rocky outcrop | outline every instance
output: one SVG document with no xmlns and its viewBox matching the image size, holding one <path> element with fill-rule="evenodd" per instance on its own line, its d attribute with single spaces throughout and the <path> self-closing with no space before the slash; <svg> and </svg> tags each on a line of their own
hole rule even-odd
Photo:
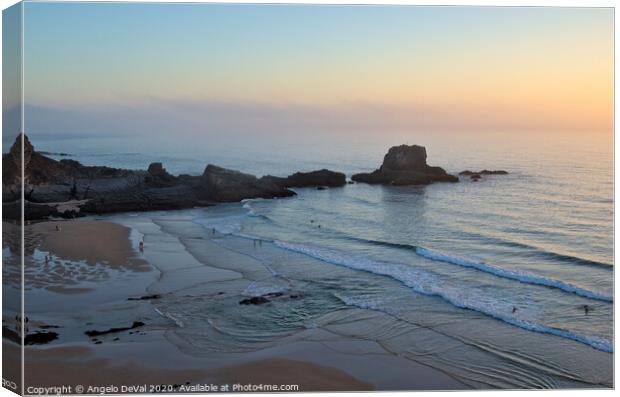
<svg viewBox="0 0 620 397">
<path fill-rule="evenodd" d="M 3 185 L 19 185 L 21 180 L 22 148 L 22 135 L 23 137 L 23 150 L 24 180 L 25 184 L 35 184 L 46 183 L 52 181 L 60 181 L 65 179 L 69 172 L 66 168 L 64 162 L 59 162 L 49 158 L 35 151 L 27 136 L 20 134 L 7 154 L 3 154 Z"/>
<path fill-rule="evenodd" d="M 391 147 L 388 152 L 384 157 L 384 160 L 380 170 L 387 172 L 388 171 L 424 171 L 428 166 L 426 162 L 427 156 L 425 147 L 416 145 L 401 145 L 399 146 Z"/>
<path fill-rule="evenodd" d="M 287 197 L 294 196 L 295 193 L 272 182 L 271 180 L 264 178 L 259 179 L 255 176 L 224 168 L 209 164 L 206 168 L 201 178 L 203 182 L 200 188 L 206 198 L 219 202 L 234 202 L 249 198 L 266 198 Z"/>
<path fill-rule="evenodd" d="M 258 296 L 260 297 L 256 297 L 248 298 L 244 299 L 239 302 L 240 305 L 259 305 L 271 302 L 267 298 L 260 296 Z"/>
<path fill-rule="evenodd" d="M 469 176 L 470 180 L 474 182 L 477 182 L 481 180 L 483 175 L 504 175 L 508 174 L 508 172 L 503 170 L 489 170 L 483 169 L 485 170 L 478 171 L 474 171 L 466 170 L 459 173 L 460 176 Z"/>
<path fill-rule="evenodd" d="M 161 162 L 156 162 L 150 164 L 147 170 L 147 174 L 144 179 L 146 184 L 151 187 L 168 187 L 176 185 L 178 181 L 177 178 L 168 173 Z"/>
<path fill-rule="evenodd" d="M 363 173 L 352 175 L 352 181 L 374 184 L 409 185 L 424 185 L 436 182 L 458 182 L 458 177 L 448 174 L 445 170 L 440 167 L 429 166 L 426 162 L 427 155 L 424 147 L 416 145 L 403 145 L 390 148 L 384 159 L 383 163 L 380 168 L 371 173 Z"/>
<path fill-rule="evenodd" d="M 116 327 L 101 331 L 97 330 L 91 330 L 83 332 L 88 336 L 92 338 L 92 337 L 106 335 L 112 333 L 116 333 L 134 329 L 145 326 L 145 323 L 138 321 L 134 321 L 131 326 L 123 327 Z"/>
<path fill-rule="evenodd" d="M 99 166 L 85 166 L 74 160 L 64 159 L 59 161 L 49 158 L 34 150 L 28 138 L 24 136 L 24 175 L 25 219 L 29 220 L 50 217 L 74 217 L 89 214 L 97 214 L 114 212 L 179 209 L 212 205 L 218 202 L 229 202 L 252 198 L 273 198 L 294 196 L 293 192 L 268 177 L 261 178 L 208 164 L 202 176 L 181 175 L 174 176 L 167 172 L 162 163 L 152 163 L 147 170 L 131 170 Z M 21 150 L 22 144 L 20 135 L 7 154 L 3 154 L 3 218 L 8 219 L 21 219 Z"/>
<path fill-rule="evenodd" d="M 508 173 L 507 171 L 501 170 L 487 170 L 485 169 L 481 171 L 474 171 L 466 170 L 459 173 L 459 175 L 471 176 L 474 175 L 507 175 Z"/>
<path fill-rule="evenodd" d="M 67 217 L 114 212 L 180 209 L 212 205 L 219 202 L 233 202 L 254 198 L 282 198 L 296 195 L 288 188 L 313 187 L 320 189 L 344 186 L 347 182 L 344 174 L 326 169 L 309 172 L 298 172 L 287 177 L 266 176 L 259 178 L 253 175 L 208 164 L 202 175 L 195 176 L 185 174 L 174 176 L 167 172 L 162 163 L 157 162 L 150 164 L 147 170 L 132 170 L 100 166 L 86 166 L 72 159 L 53 160 L 36 151 L 27 137 L 23 136 L 23 161 L 25 165 L 23 183 L 21 170 L 22 158 L 22 138 L 20 135 L 8 153 L 3 155 L 3 213 L 5 219 L 21 219 L 21 190 L 23 186 L 25 216 L 27 220 L 49 217 Z M 380 168 L 371 173 L 353 174 L 352 181 L 376 184 L 407 185 L 421 185 L 437 182 L 457 182 L 458 178 L 439 167 L 429 166 L 426 161 L 427 156 L 425 147 L 403 145 L 390 148 Z M 505 171 L 492 171 L 484 170 L 479 173 L 465 171 L 460 174 L 473 176 L 477 180 L 479 175 L 505 174 Z"/>
<path fill-rule="evenodd" d="M 58 333 L 54 332 L 36 331 L 36 332 L 27 334 L 24 338 L 23 344 L 28 345 L 37 345 L 46 344 L 58 338 Z M 11 329 L 7 326 L 3 325 L 2 328 L 2 337 L 20 345 L 22 344 L 22 339 L 19 333 Z"/>
<path fill-rule="evenodd" d="M 338 187 L 346 185 L 346 178 L 345 174 L 325 169 L 309 172 L 298 172 L 287 177 L 266 176 L 260 179 L 268 180 L 281 187 L 286 188 L 319 187 Z"/>
</svg>

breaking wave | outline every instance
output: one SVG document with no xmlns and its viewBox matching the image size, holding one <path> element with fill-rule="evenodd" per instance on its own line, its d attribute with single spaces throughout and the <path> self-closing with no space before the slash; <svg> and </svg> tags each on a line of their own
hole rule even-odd
<svg viewBox="0 0 620 397">
<path fill-rule="evenodd" d="M 612 342 L 600 336 L 581 335 L 577 333 L 514 317 L 510 315 L 512 306 L 504 302 L 492 302 L 480 295 L 472 294 L 470 290 L 466 295 L 461 293 L 456 289 L 443 285 L 437 277 L 430 272 L 421 270 L 402 264 L 376 261 L 368 259 L 344 255 L 331 250 L 300 244 L 274 241 L 275 245 L 281 248 L 309 256 L 324 262 L 389 277 L 402 283 L 416 292 L 426 295 L 437 296 L 457 307 L 476 311 L 507 323 L 531 331 L 550 334 L 576 341 L 606 352 L 613 352 Z"/>
</svg>

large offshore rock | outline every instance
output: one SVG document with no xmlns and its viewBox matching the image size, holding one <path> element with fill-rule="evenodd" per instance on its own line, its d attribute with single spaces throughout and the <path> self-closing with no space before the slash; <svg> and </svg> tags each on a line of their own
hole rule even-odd
<svg viewBox="0 0 620 397">
<path fill-rule="evenodd" d="M 436 182 L 458 182 L 458 177 L 447 173 L 443 168 L 439 167 L 429 166 L 426 162 L 427 155 L 425 147 L 414 145 L 393 146 L 384 157 L 384 160 L 380 168 L 370 173 L 363 173 L 352 175 L 352 181 L 374 184 L 407 185 L 424 185 Z"/>
</svg>

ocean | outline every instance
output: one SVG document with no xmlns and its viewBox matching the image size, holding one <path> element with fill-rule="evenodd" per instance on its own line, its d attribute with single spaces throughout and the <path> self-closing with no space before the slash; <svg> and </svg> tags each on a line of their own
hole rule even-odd
<svg viewBox="0 0 620 397">
<path fill-rule="evenodd" d="M 71 155 L 50 157 L 75 159 L 85 164 L 141 169 L 159 160 L 170 173 L 201 174 L 207 162 L 259 175 L 284 175 L 324 168 L 351 174 L 377 169 L 390 146 L 406 143 L 426 146 L 429 164 L 441 166 L 454 175 L 462 170 L 503 169 L 510 174 L 485 176 L 477 183 L 464 176 L 459 183 L 437 183 L 427 186 L 376 186 L 359 183 L 323 190 L 309 188 L 295 189 L 297 197 L 273 200 L 260 199 L 181 211 L 117 214 L 104 217 L 130 226 L 147 241 L 153 227 L 178 241 L 175 247 L 197 258 L 209 257 L 202 244 L 215 244 L 256 264 L 257 270 L 230 267 L 253 281 L 241 294 L 248 297 L 286 292 L 300 298 L 259 307 L 239 305 L 237 300 L 209 301 L 197 291 L 173 291 L 156 304 L 157 311 L 180 324 L 173 340 L 191 355 L 251 351 L 291 341 L 302 329 L 321 328 L 328 343 L 330 334 L 375 341 L 389 352 L 439 369 L 468 384 L 479 386 L 517 388 L 571 387 L 577 385 L 609 386 L 613 378 L 613 149 L 611 137 L 553 133 L 503 134 L 445 134 L 387 134 L 383 136 L 324 136 L 284 138 L 93 137 L 54 139 L 33 135 L 29 137 L 37 150 Z M 174 265 L 162 272 L 174 272 Z"/>
</svg>

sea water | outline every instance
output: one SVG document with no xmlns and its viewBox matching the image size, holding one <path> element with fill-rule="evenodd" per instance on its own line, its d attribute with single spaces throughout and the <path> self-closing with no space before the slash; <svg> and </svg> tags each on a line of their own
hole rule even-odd
<svg viewBox="0 0 620 397">
<path fill-rule="evenodd" d="M 170 173 L 201 174 L 207 162 L 259 175 L 270 174 L 284 176 L 294 172 L 326 168 L 351 174 L 377 168 L 389 146 L 402 143 L 426 145 L 429 164 L 442 166 L 452 174 L 462 170 L 505 169 L 510 174 L 485 176 L 477 183 L 463 176 L 460 183 L 438 183 L 427 186 L 376 186 L 357 183 L 327 190 L 295 189 L 297 197 L 274 200 L 251 200 L 208 208 L 140 214 L 183 243 L 188 230 L 230 251 L 253 258 L 260 273 L 241 295 L 252 296 L 289 291 L 302 299 L 273 302 L 262 312 L 223 298 L 206 306 L 197 298 L 164 300 L 159 308 L 186 325 L 180 332 L 194 353 L 256 350 L 293 338 L 301 330 L 317 327 L 339 334 L 377 341 L 389 352 L 433 366 L 473 384 L 494 387 L 553 387 L 583 385 L 609 385 L 612 379 L 613 327 L 613 155 L 610 137 L 579 138 L 571 134 L 432 136 L 406 134 L 350 139 L 339 137 L 253 140 L 249 143 L 197 138 L 189 143 L 180 140 L 107 137 L 59 140 L 30 137 L 37 150 L 70 153 L 70 158 L 89 164 L 145 169 L 151 161 L 161 161 Z M 184 247 L 191 253 L 191 246 L 188 235 Z"/>
</svg>

